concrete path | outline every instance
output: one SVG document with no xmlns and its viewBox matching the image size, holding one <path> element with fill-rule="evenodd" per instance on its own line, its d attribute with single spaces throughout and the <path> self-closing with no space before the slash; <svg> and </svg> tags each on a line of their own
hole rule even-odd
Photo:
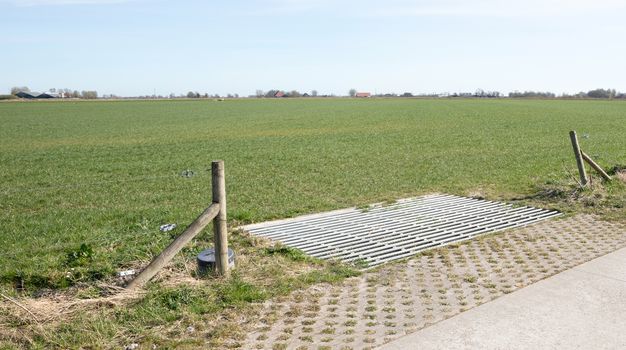
<svg viewBox="0 0 626 350">
<path fill-rule="evenodd" d="M 382 349 L 388 350 L 429 349 L 626 349 L 626 248 L 624 248 L 570 269 L 507 295 L 384 345 Z"/>
</svg>

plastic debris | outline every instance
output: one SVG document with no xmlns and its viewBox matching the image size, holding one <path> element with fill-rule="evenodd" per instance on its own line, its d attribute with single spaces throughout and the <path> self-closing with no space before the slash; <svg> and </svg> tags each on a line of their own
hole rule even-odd
<svg viewBox="0 0 626 350">
<path fill-rule="evenodd" d="M 134 343 L 127 345 L 125 348 L 125 350 L 134 350 L 138 348 L 139 346 L 139 344 L 135 343 Z"/>
<path fill-rule="evenodd" d="M 137 272 L 133 269 L 129 269 L 131 270 L 127 270 L 118 272 L 118 277 L 125 277 L 134 275 Z"/>
<path fill-rule="evenodd" d="M 189 333 L 193 333 L 195 330 L 196 329 L 192 326 L 190 326 L 186 328 L 186 331 Z"/>
<path fill-rule="evenodd" d="M 164 232 L 168 232 L 176 228 L 177 226 L 178 225 L 171 223 L 173 224 L 165 224 L 160 226 L 160 231 Z"/>
</svg>

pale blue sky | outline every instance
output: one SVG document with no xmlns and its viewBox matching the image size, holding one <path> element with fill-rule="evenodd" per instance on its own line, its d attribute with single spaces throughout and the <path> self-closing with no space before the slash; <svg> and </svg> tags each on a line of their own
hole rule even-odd
<svg viewBox="0 0 626 350">
<path fill-rule="evenodd" d="M 50 88 L 95 89 L 101 94 L 135 95 L 198 92 L 253 94 L 256 89 L 317 90 L 321 93 L 345 94 L 352 87 L 362 91 L 412 93 L 474 91 L 478 88 L 506 92 L 514 90 L 545 90 L 570 93 L 602 87 L 626 90 L 626 0 L 528 0 L 524 1 L 466 0 L 401 0 L 371 1 L 283 0 L 251 1 L 81 0 L 0 0 L 0 94 L 17 85 L 28 85 L 32 90 L 43 91 Z"/>
</svg>

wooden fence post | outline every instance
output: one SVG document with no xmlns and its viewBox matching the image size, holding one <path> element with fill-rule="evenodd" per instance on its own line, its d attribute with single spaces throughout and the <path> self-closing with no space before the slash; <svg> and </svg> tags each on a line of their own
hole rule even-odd
<svg viewBox="0 0 626 350">
<path fill-rule="evenodd" d="M 580 178 L 581 186 L 586 186 L 588 180 L 587 179 L 586 171 L 584 165 L 576 133 L 575 131 L 570 131 L 570 137 L 578 167 Z"/>
<path fill-rule="evenodd" d="M 228 276 L 228 252 L 227 229 L 226 194 L 225 186 L 224 163 L 222 160 L 212 161 L 212 191 L 213 203 L 219 204 L 219 213 L 214 219 L 214 245 L 216 265 L 216 274 L 223 276 Z"/>
</svg>

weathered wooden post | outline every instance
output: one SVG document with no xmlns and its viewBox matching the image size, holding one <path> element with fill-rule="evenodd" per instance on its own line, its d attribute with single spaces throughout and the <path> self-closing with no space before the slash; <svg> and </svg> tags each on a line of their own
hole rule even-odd
<svg viewBox="0 0 626 350">
<path fill-rule="evenodd" d="M 586 186 L 588 180 L 587 179 L 586 171 L 584 165 L 582 156 L 578 141 L 576 131 L 570 131 L 570 137 L 578 167 L 580 179 L 581 186 Z"/>
<path fill-rule="evenodd" d="M 226 195 L 225 182 L 224 163 L 222 160 L 212 161 L 212 187 L 213 203 L 219 204 L 219 214 L 213 219 L 214 225 L 214 245 L 216 265 L 216 274 L 223 276 L 227 276 L 229 267 L 228 262 L 227 211 L 226 213 Z"/>
</svg>

